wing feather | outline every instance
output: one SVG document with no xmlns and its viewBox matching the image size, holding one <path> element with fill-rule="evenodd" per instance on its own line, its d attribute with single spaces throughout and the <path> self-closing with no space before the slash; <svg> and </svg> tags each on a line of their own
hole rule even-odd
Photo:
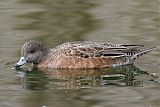
<svg viewBox="0 0 160 107">
<path fill-rule="evenodd" d="M 139 45 L 135 44 L 131 45 L 127 44 L 112 44 L 104 42 L 98 42 L 84 41 L 82 41 L 77 42 L 68 42 L 63 44 L 59 47 L 57 48 L 61 48 L 61 51 L 62 49 L 64 53 L 65 51 L 65 55 L 71 56 L 75 56 L 83 58 L 96 57 L 110 57 L 114 58 L 127 56 L 129 57 L 134 56 L 141 52 L 142 50 L 143 52 L 143 45 Z"/>
</svg>

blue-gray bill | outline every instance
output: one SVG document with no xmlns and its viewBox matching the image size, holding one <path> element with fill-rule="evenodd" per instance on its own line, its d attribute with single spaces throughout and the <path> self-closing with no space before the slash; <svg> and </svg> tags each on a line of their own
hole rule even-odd
<svg viewBox="0 0 160 107">
<path fill-rule="evenodd" d="M 27 63 L 28 61 L 23 57 L 21 57 L 19 61 L 14 65 L 15 68 L 19 67 Z"/>
</svg>

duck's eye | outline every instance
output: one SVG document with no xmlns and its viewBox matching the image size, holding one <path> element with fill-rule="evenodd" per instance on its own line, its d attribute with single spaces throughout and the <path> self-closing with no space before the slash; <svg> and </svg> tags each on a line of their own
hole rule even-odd
<svg viewBox="0 0 160 107">
<path fill-rule="evenodd" d="M 33 48 L 30 52 L 30 53 L 34 53 L 35 50 Z"/>
</svg>

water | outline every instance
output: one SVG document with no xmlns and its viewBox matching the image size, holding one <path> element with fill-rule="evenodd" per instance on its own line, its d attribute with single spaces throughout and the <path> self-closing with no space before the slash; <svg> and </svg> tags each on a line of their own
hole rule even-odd
<svg viewBox="0 0 160 107">
<path fill-rule="evenodd" d="M 160 95 L 159 91 L 160 79 L 160 47 L 159 40 L 160 42 L 159 15 L 159 1 L 157 0 L 112 0 L 103 0 L 99 1 L 95 0 L 68 0 L 70 1 L 62 0 L 1 0 L 0 3 L 0 76 L 0 107 L 69 107 L 73 106 L 80 107 L 160 107 Z M 11 69 L 12 65 L 20 58 L 20 49 L 23 43 L 29 40 L 39 40 L 46 43 L 49 47 L 53 47 L 67 41 L 87 40 L 102 41 L 106 41 L 115 43 L 136 44 L 143 44 L 148 47 L 156 46 L 158 48 L 150 53 L 138 59 L 133 65 L 111 68 L 91 70 L 59 70 L 55 69 L 43 71 L 33 68 L 29 65 L 27 65 L 23 68 L 19 69 Z"/>
</svg>

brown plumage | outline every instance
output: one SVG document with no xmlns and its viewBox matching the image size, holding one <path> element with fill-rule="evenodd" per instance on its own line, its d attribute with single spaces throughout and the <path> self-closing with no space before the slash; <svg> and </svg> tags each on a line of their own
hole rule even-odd
<svg viewBox="0 0 160 107">
<path fill-rule="evenodd" d="M 39 42 L 33 41 L 29 41 L 22 46 L 21 57 L 20 61 L 15 65 L 17 67 L 22 65 L 28 62 L 34 64 L 34 66 L 42 68 L 68 68 L 73 69 L 80 68 L 84 69 L 85 68 L 102 68 L 115 66 L 129 64 L 133 63 L 134 60 L 138 57 L 146 53 L 151 51 L 153 48 L 144 48 L 143 45 L 130 45 L 116 44 L 112 44 L 104 42 L 83 41 L 73 42 L 68 42 L 58 46 L 52 49 L 48 49 L 46 46 Z"/>
</svg>

